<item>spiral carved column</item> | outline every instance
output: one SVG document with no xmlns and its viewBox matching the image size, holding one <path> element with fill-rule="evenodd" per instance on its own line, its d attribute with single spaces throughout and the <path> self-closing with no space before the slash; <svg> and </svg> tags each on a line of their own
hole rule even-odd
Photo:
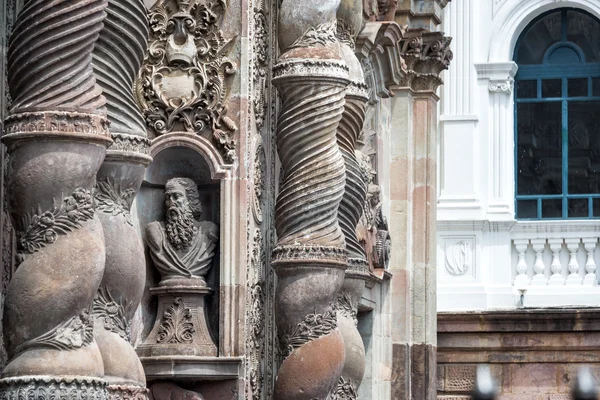
<svg viewBox="0 0 600 400">
<path fill-rule="evenodd" d="M 131 344 L 130 323 L 141 300 L 145 282 L 145 257 L 142 241 L 131 220 L 130 209 L 143 180 L 145 168 L 151 160 L 144 120 L 134 99 L 132 85 L 141 65 L 147 47 L 148 25 L 146 10 L 142 0 L 108 0 L 107 17 L 94 50 L 93 58 L 94 72 L 106 98 L 106 106 L 113 143 L 108 149 L 106 157 L 98 173 L 95 194 L 98 214 L 102 223 L 106 247 L 106 268 L 100 287 L 94 300 L 93 314 L 95 322 L 94 333 L 104 361 L 105 378 L 108 382 L 109 399 L 142 399 L 147 397 L 146 383 L 143 368 Z"/>
<path fill-rule="evenodd" d="M 106 0 L 28 0 L 17 19 L 8 50 L 8 83 L 13 101 L 13 106 L 5 123 L 6 133 L 2 140 L 7 146 L 10 160 L 8 189 L 10 210 L 18 240 L 18 266 L 6 292 L 3 330 L 9 359 L 0 381 L 0 398 L 88 398 L 102 399 L 107 396 L 102 357 L 93 336 L 92 302 L 102 279 L 105 263 L 105 248 L 101 223 L 94 210 L 92 194 L 96 175 L 111 141 L 107 128 L 107 121 L 102 109 L 105 99 L 95 81 L 91 63 L 93 49 L 105 17 Z"/>
<path fill-rule="evenodd" d="M 369 273 L 366 253 L 356 234 L 356 227 L 362 214 L 367 194 L 367 185 L 357 157 L 355 148 L 365 120 L 365 107 L 368 96 L 361 66 L 354 52 L 356 34 L 362 25 L 362 0 L 343 0 L 338 12 L 337 35 L 341 43 L 341 49 L 344 60 L 349 67 L 350 83 L 346 91 L 345 106 L 337 134 L 337 139 L 346 165 L 346 182 L 344 195 L 339 212 L 340 225 L 344 234 L 349 258 L 342 288 L 338 296 L 336 305 L 338 326 L 344 338 L 346 357 L 342 375 L 331 399 L 357 400 L 358 390 L 363 378 L 365 369 L 365 350 L 362 338 L 357 328 L 357 317 L 358 307 Z"/>
<path fill-rule="evenodd" d="M 343 196 L 346 176 L 343 158 L 336 140 L 336 133 L 344 108 L 345 89 L 348 83 L 348 70 L 340 55 L 339 43 L 335 37 L 335 13 L 340 1 L 307 1 L 304 9 L 299 9 L 294 1 L 285 0 L 281 6 L 280 31 L 280 44 L 284 53 L 275 67 L 273 83 L 277 86 L 282 100 L 282 108 L 279 116 L 276 143 L 285 176 L 276 202 L 275 221 L 278 239 L 273 255 L 273 267 L 278 277 L 276 292 L 276 318 L 279 337 L 284 359 L 278 373 L 274 391 L 274 400 L 308 400 L 328 398 L 338 381 L 345 361 L 344 345 L 333 306 L 343 280 L 347 257 L 344 237 L 337 219 L 339 205 Z M 319 4 L 321 14 L 312 14 Z"/>
</svg>

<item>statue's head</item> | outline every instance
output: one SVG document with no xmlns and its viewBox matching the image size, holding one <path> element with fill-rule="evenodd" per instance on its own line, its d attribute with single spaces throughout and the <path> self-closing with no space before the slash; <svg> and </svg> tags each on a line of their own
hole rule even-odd
<svg viewBox="0 0 600 400">
<path fill-rule="evenodd" d="M 194 181 L 188 178 L 175 178 L 168 180 L 165 186 L 165 202 L 167 218 L 166 223 L 167 236 L 171 244 L 178 249 L 184 249 L 188 247 L 193 237 L 194 229 L 194 220 L 199 219 L 203 212 L 197 187 Z"/>
<path fill-rule="evenodd" d="M 203 213 L 202 205 L 199 198 L 199 194 L 197 186 L 193 180 L 188 178 L 172 178 L 165 184 L 165 204 L 167 208 L 167 214 L 169 214 L 171 210 L 178 209 L 176 210 L 189 209 L 193 216 L 197 221 Z"/>
</svg>

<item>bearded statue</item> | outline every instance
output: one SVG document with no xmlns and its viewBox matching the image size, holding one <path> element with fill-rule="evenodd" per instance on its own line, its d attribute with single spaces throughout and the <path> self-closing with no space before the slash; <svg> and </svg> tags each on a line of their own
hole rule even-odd
<svg viewBox="0 0 600 400">
<path fill-rule="evenodd" d="M 161 286 L 174 281 L 178 282 L 182 279 L 194 279 L 196 286 L 205 284 L 204 278 L 210 269 L 217 248 L 219 233 L 217 225 L 209 221 L 199 221 L 203 211 L 199 197 L 198 188 L 194 181 L 188 178 L 173 178 L 166 183 L 165 192 L 166 222 L 151 222 L 146 229 L 146 235 L 152 261 L 161 274 Z"/>
</svg>

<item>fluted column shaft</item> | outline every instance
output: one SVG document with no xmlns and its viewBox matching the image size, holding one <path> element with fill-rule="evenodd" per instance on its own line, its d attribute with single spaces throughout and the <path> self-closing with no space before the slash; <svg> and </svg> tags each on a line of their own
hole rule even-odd
<svg viewBox="0 0 600 400">
<path fill-rule="evenodd" d="M 105 262 L 105 249 L 101 223 L 94 210 L 92 192 L 96 175 L 110 143 L 105 115 L 101 109 L 105 101 L 95 81 L 91 64 L 92 52 L 105 16 L 106 0 L 28 0 L 17 19 L 8 50 L 8 83 L 14 104 L 5 123 L 6 131 L 3 142 L 7 145 L 10 159 L 8 188 L 10 212 L 18 237 L 19 264 L 6 292 L 3 330 L 10 359 L 0 381 L 0 397 L 37 399 L 56 398 L 103 398 L 106 394 L 103 363 L 98 347 L 94 339 L 91 313 L 92 301 L 102 278 Z"/>
<path fill-rule="evenodd" d="M 106 244 L 106 267 L 102 282 L 94 301 L 95 334 L 104 362 L 105 378 L 108 382 L 109 397 L 116 399 L 137 399 L 146 397 L 146 383 L 143 368 L 136 353 L 131 344 L 130 323 L 141 300 L 145 282 L 145 256 L 141 239 L 131 220 L 130 209 L 143 179 L 145 168 L 152 159 L 148 154 L 149 141 L 146 137 L 145 123 L 133 96 L 133 83 L 138 73 L 146 51 L 148 36 L 148 21 L 145 7 L 142 0 L 108 0 L 107 16 L 93 55 L 94 72 L 107 100 L 106 105 L 113 142 L 98 173 L 95 195 Z"/>
</svg>

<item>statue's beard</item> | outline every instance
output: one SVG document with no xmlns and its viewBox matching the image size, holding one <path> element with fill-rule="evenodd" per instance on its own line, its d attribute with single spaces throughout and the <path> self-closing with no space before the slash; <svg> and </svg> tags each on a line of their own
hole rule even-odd
<svg viewBox="0 0 600 400">
<path fill-rule="evenodd" d="M 169 242 L 178 250 L 180 250 L 188 248 L 193 238 L 195 220 L 191 211 L 188 207 L 184 207 L 180 208 L 175 205 L 167 210 L 166 231 Z"/>
</svg>

